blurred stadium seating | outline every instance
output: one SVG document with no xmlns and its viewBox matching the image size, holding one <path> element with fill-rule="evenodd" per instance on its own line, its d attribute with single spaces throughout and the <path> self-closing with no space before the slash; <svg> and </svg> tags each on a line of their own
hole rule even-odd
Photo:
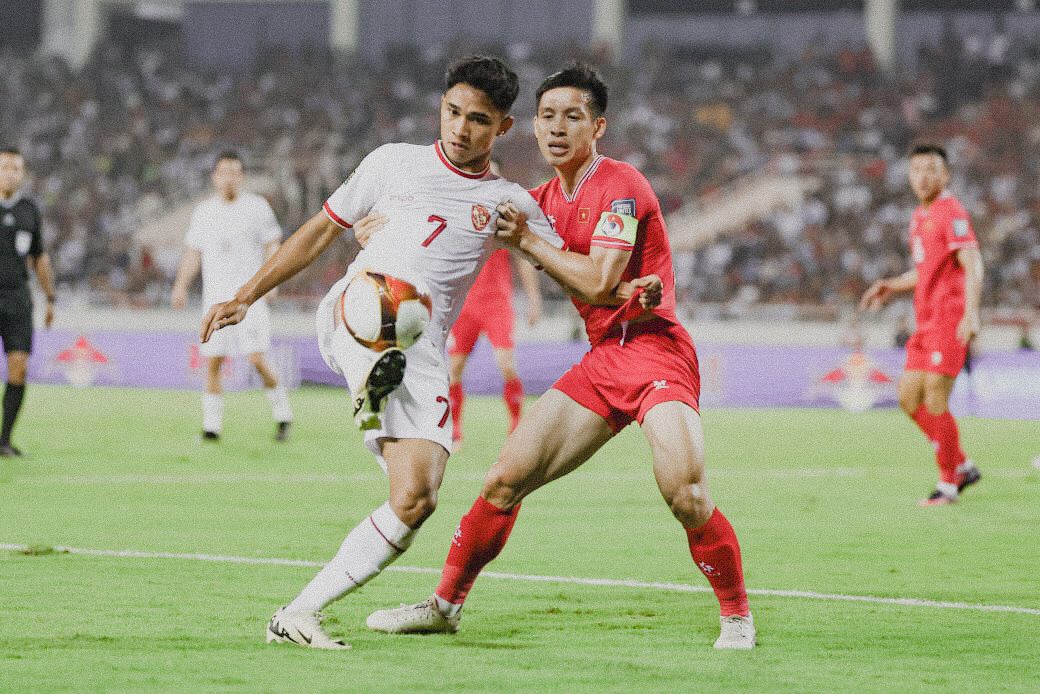
<svg viewBox="0 0 1040 694">
<path fill-rule="evenodd" d="M 614 87 L 605 153 L 628 160 L 647 173 L 670 215 L 684 306 L 715 306 L 719 315 L 741 316 L 764 305 L 796 306 L 807 317 L 837 318 L 873 279 L 906 268 L 905 228 L 913 203 L 906 187 L 904 154 L 914 139 L 940 140 L 952 153 L 955 189 L 973 214 L 988 268 L 983 302 L 992 316 L 1013 315 L 1040 307 L 1040 40 L 1001 32 L 958 34 L 951 24 L 933 43 L 920 43 L 914 68 L 883 77 L 867 49 L 843 50 L 814 45 L 799 53 L 648 46 L 628 61 L 609 61 L 603 52 L 540 49 L 525 45 L 398 47 L 379 60 L 327 51 L 268 50 L 251 68 L 236 72 L 201 68 L 188 59 L 183 43 L 168 37 L 100 42 L 82 68 L 74 69 L 56 57 L 28 57 L 24 51 L 0 53 L 0 138 L 24 149 L 31 167 L 34 191 L 45 203 L 47 232 L 61 286 L 86 292 L 94 304 L 162 306 L 175 269 L 186 206 L 206 191 L 208 168 L 216 151 L 232 146 L 245 154 L 254 186 L 270 197 L 287 232 L 311 215 L 367 151 L 386 141 L 428 142 L 436 135 L 435 102 L 444 65 L 449 58 L 476 47 L 508 56 L 524 79 L 519 114 L 531 112 L 533 87 L 541 76 L 573 56 L 600 63 Z M 526 117 L 498 153 L 504 174 L 532 186 L 548 175 L 534 147 Z M 287 287 L 286 295 L 308 307 L 343 269 L 352 251 L 343 244 Z M 709 212 L 728 206 L 745 210 L 738 223 L 713 228 Z M 786 191 L 781 188 L 795 176 L 811 183 Z"/>
</svg>

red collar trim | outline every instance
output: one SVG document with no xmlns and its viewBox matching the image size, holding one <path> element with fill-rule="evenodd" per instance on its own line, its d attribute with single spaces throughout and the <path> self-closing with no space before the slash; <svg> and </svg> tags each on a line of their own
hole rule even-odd
<svg viewBox="0 0 1040 694">
<path fill-rule="evenodd" d="M 481 172 L 475 173 L 464 171 L 453 164 L 444 153 L 440 139 L 435 144 L 435 149 L 439 159 L 450 171 L 465 178 L 474 180 L 483 178 L 490 172 L 490 160 L 487 165 Z"/>
</svg>

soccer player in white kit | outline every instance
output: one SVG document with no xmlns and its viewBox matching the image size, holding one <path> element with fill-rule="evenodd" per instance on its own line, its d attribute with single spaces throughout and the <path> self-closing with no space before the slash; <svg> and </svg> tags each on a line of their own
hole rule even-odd
<svg viewBox="0 0 1040 694">
<path fill-rule="evenodd" d="M 281 229 L 269 204 L 262 196 L 241 191 L 244 180 L 243 164 L 237 152 L 226 151 L 217 158 L 212 175 L 215 193 L 194 208 L 185 242 L 186 246 L 171 293 L 171 305 L 178 311 L 186 306 L 188 288 L 201 268 L 204 307 L 225 301 L 279 248 Z M 260 299 L 245 320 L 199 347 L 207 363 L 206 387 L 203 396 L 203 440 L 218 440 L 222 431 L 223 409 L 222 367 L 226 357 L 246 354 L 262 379 L 276 425 L 275 439 L 282 442 L 288 437 L 293 416 L 285 387 L 279 384 L 277 376 L 265 356 L 271 345 L 270 313 L 266 301 Z"/>
<path fill-rule="evenodd" d="M 440 109 L 440 140 L 433 145 L 386 144 L 371 152 L 317 214 L 287 239 L 280 250 L 229 301 L 212 307 L 203 321 L 201 337 L 205 343 L 215 331 L 242 321 L 252 303 L 316 259 L 342 232 L 363 219 L 381 215 L 387 222 L 379 233 L 367 238 L 363 250 L 321 303 L 316 318 L 320 348 L 329 367 L 345 376 L 356 397 L 366 399 L 379 416 L 375 428 L 366 430 L 366 442 L 389 476 L 389 500 L 351 530 L 336 554 L 292 602 L 276 612 L 266 628 L 267 642 L 287 642 L 315 648 L 338 649 L 350 647 L 322 631 L 320 609 L 369 581 L 408 548 L 421 524 L 433 513 L 452 442 L 445 343 L 450 326 L 461 309 L 466 293 L 494 246 L 496 205 L 509 199 L 529 217 L 530 230 L 559 249 L 563 244 L 527 190 L 490 172 L 491 145 L 514 124 L 509 111 L 518 92 L 518 77 L 496 57 L 470 56 L 448 67 Z M 354 342 L 336 321 L 334 304 L 351 278 L 365 269 L 424 284 L 432 299 L 432 319 L 418 342 L 406 350 L 403 374 L 397 373 L 397 387 L 387 393 L 387 372 L 396 371 L 400 350 L 392 349 L 377 355 Z M 574 286 L 581 288 L 596 283 L 595 269 L 585 256 L 575 255 Z M 618 297 L 630 296 L 640 279 L 617 287 Z"/>
</svg>

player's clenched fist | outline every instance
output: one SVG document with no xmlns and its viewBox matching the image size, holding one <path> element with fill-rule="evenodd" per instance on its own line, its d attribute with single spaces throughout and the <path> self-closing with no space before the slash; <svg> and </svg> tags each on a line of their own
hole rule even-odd
<svg viewBox="0 0 1040 694">
<path fill-rule="evenodd" d="M 640 304 L 643 309 L 648 310 L 655 308 L 661 303 L 663 292 L 663 283 L 660 277 L 655 274 L 652 274 L 631 280 L 632 287 L 642 289 L 638 299 Z"/>
<path fill-rule="evenodd" d="M 200 341 L 205 344 L 215 331 L 227 326 L 237 324 L 243 320 L 248 309 L 248 305 L 233 298 L 232 300 L 213 305 L 207 312 L 202 321 L 200 333 Z"/>
<path fill-rule="evenodd" d="M 518 246 L 527 230 L 526 226 L 527 218 L 510 200 L 499 204 L 496 208 L 498 215 L 496 222 L 496 237 L 507 245 Z"/>
</svg>

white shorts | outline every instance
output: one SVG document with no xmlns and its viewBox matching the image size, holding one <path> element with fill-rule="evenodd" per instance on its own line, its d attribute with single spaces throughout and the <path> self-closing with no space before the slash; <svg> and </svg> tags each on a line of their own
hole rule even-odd
<svg viewBox="0 0 1040 694">
<path fill-rule="evenodd" d="M 366 446 L 371 450 L 385 471 L 386 466 L 381 454 L 381 438 L 429 440 L 441 446 L 450 453 L 453 427 L 450 415 L 448 395 L 448 370 L 443 352 L 425 335 L 404 353 L 407 359 L 403 383 L 388 396 L 381 415 L 382 425 L 380 429 L 367 431 L 365 435 Z M 334 307 L 346 284 L 345 279 L 335 284 L 320 304 L 316 316 L 316 321 L 319 349 L 326 364 L 335 372 L 343 376 L 351 389 L 362 377 L 379 354 L 356 343 L 343 325 L 336 325 Z"/>
<path fill-rule="evenodd" d="M 208 342 L 200 344 L 200 354 L 205 357 L 218 357 L 244 355 L 269 352 L 271 345 L 271 327 L 270 310 L 266 302 L 262 300 L 251 305 L 242 322 L 216 330 Z"/>
</svg>

